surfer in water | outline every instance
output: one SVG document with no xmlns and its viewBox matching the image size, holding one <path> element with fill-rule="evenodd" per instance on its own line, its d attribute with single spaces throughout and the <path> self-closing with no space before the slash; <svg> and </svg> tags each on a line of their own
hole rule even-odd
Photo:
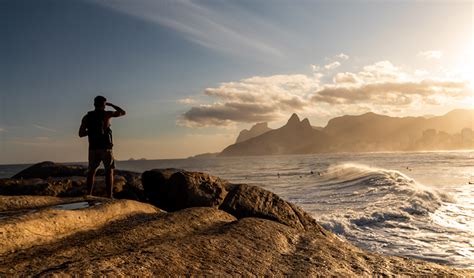
<svg viewBox="0 0 474 278">
<path fill-rule="evenodd" d="M 88 136 L 89 145 L 88 162 L 88 173 L 87 177 L 88 195 L 92 195 L 96 172 L 101 162 L 103 163 L 105 171 L 107 197 L 112 199 L 114 179 L 113 178 L 115 163 L 112 151 L 113 144 L 112 139 L 112 131 L 110 127 L 111 118 L 124 116 L 126 113 L 123 109 L 111 103 L 107 102 L 106 98 L 102 96 L 98 96 L 94 98 L 94 110 L 89 112 L 83 117 L 79 131 L 79 136 L 82 137 Z M 106 111 L 106 106 L 112 107 L 115 111 Z"/>
</svg>

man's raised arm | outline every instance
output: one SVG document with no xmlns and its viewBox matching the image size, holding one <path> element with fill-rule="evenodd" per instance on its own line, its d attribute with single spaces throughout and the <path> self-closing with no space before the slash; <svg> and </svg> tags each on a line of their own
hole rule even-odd
<svg viewBox="0 0 474 278">
<path fill-rule="evenodd" d="M 113 117 L 117 117 L 124 116 L 126 113 L 123 109 L 111 103 L 107 102 L 106 105 L 111 107 L 115 109 L 117 111 L 113 112 Z"/>
</svg>

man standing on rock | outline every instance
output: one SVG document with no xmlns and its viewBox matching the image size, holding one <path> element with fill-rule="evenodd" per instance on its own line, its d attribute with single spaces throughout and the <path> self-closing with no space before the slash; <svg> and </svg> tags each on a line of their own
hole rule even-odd
<svg viewBox="0 0 474 278">
<path fill-rule="evenodd" d="M 89 112 L 83 117 L 79 132 L 79 136 L 82 137 L 88 136 L 89 145 L 87 187 L 88 185 L 88 195 L 92 195 L 96 171 L 102 161 L 105 171 L 107 197 L 112 198 L 113 186 L 114 182 L 113 177 L 114 173 L 115 163 L 112 151 L 113 144 L 112 139 L 112 132 L 110 126 L 111 118 L 123 116 L 127 113 L 123 109 L 113 104 L 107 102 L 106 98 L 102 96 L 98 96 L 94 98 L 94 104 L 95 110 Z M 112 107 L 115 111 L 105 111 L 106 106 Z"/>
</svg>

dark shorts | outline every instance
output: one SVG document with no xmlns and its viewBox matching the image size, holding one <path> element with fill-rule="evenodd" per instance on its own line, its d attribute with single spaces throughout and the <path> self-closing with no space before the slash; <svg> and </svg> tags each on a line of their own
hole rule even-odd
<svg viewBox="0 0 474 278">
<path fill-rule="evenodd" d="M 101 162 L 103 163 L 105 170 L 111 169 L 115 169 L 115 163 L 112 151 L 111 149 L 98 149 L 94 150 L 89 150 L 89 156 L 88 160 L 89 162 L 89 170 L 95 170 L 99 167 Z"/>
</svg>

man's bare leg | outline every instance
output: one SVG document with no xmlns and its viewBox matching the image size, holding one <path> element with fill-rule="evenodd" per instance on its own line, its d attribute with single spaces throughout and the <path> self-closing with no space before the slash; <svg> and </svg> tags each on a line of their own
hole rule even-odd
<svg viewBox="0 0 474 278">
<path fill-rule="evenodd" d="M 92 170 L 90 168 L 87 177 L 87 189 L 88 187 L 87 193 L 88 195 L 92 195 L 94 183 L 95 183 L 95 179 L 96 169 Z"/>
<path fill-rule="evenodd" d="M 106 182 L 106 191 L 108 199 L 113 197 L 113 192 L 114 176 L 114 170 L 112 169 L 107 169 L 105 174 Z"/>
</svg>

